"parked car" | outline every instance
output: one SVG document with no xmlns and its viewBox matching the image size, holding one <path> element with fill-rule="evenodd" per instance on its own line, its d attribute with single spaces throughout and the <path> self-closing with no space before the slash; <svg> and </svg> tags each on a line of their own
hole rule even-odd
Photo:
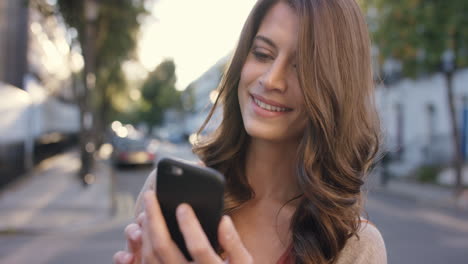
<svg viewBox="0 0 468 264">
<path fill-rule="evenodd" d="M 120 166 L 125 165 L 150 165 L 154 163 L 155 157 L 155 151 L 151 141 L 144 138 L 130 138 L 126 137 L 124 138 L 115 138 L 113 141 L 113 149 L 112 158 L 114 165 Z"/>
</svg>

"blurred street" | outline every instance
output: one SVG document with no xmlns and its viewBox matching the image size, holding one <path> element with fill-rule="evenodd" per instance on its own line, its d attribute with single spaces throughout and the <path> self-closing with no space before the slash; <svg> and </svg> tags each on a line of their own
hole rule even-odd
<svg viewBox="0 0 468 264">
<path fill-rule="evenodd" d="M 86 188 L 82 187 L 76 175 L 78 156 L 74 150 L 43 161 L 33 173 L 7 190 L 0 192 L 0 264 L 43 263 L 111 263 L 113 253 L 126 245 L 123 235 L 123 229 L 132 220 L 134 203 L 146 178 L 152 170 L 152 166 L 128 166 L 117 169 L 110 166 L 108 161 L 98 162 L 95 170 L 96 182 Z M 166 142 L 158 152 L 159 156 L 174 156 L 193 161 L 194 157 L 187 144 L 175 145 Z"/>
<path fill-rule="evenodd" d="M 76 231 L 47 234 L 37 234 L 33 232 L 5 233 L 0 236 L 0 263 L 4 264 L 49 263 L 112 263 L 112 253 L 125 246 L 125 240 L 123 240 L 123 229 L 129 222 L 132 216 L 133 202 L 151 169 L 151 167 L 146 167 L 142 168 L 132 168 L 116 171 L 117 199 L 119 201 L 118 214 L 114 216 L 109 215 L 107 219 L 103 219 L 95 222 L 86 227 Z"/>
<path fill-rule="evenodd" d="M 0 264 L 45 263 L 49 264 L 76 263 L 110 263 L 114 252 L 125 247 L 123 229 L 132 220 L 133 204 L 152 166 L 139 167 L 131 166 L 115 169 L 111 168 L 106 161 L 97 164 L 106 167 L 98 169 L 97 182 L 86 189 L 78 188 L 79 184 L 78 179 L 72 178 L 65 181 L 42 174 L 31 175 L 8 191 L 0 194 L 1 221 L 3 225 L 8 214 L 7 205 L 12 205 L 12 197 L 18 198 L 20 193 L 24 200 L 15 202 L 17 221 L 23 221 L 23 225 L 11 230 L 3 229 L 0 234 Z M 468 249 L 468 211 L 459 211 L 445 206 L 435 206 L 385 189 L 377 188 L 371 193 L 367 206 L 368 217 L 381 231 L 387 246 L 389 263 L 429 263 L 466 263 L 466 253 Z M 48 159 L 42 163 L 50 165 L 47 171 L 50 175 L 60 171 L 69 177 L 73 175 L 59 170 L 68 157 L 67 165 L 73 164 L 73 160 L 78 158 L 72 152 Z M 170 155 L 193 159 L 188 145 L 165 144 L 160 150 L 159 155 Z M 112 190 L 103 181 L 110 185 L 113 176 L 115 187 L 112 194 L 105 192 Z M 27 191 L 35 188 L 39 190 L 26 196 Z M 109 201 L 112 196 L 115 200 L 115 209 Z M 49 223 L 40 224 L 41 219 L 49 219 Z M 41 200 L 46 206 L 41 207 Z M 42 181 L 49 179 L 55 182 Z M 39 189 L 46 190 L 42 194 Z M 61 195 L 51 195 L 58 192 Z"/>
<path fill-rule="evenodd" d="M 168 156 L 195 161 L 190 145 L 211 134 L 226 121 L 220 87 L 232 60 L 242 26 L 256 0 L 235 1 L 103 0 L 70 1 L 66 0 L 0 0 L 0 156 L 0 264 L 112 263 L 113 253 L 126 247 L 123 228 L 132 221 L 135 201 L 146 178 L 160 158 Z M 375 85 L 375 103 L 381 123 L 381 143 L 373 172 L 364 189 L 369 192 L 366 217 L 379 228 L 386 243 L 389 263 L 407 264 L 468 263 L 468 84 L 468 21 L 466 0 L 429 1 L 357 0 L 365 16 L 372 42 L 372 68 Z M 299 55 L 296 63 L 307 65 Z M 207 116 L 211 116 L 210 122 L 203 124 Z M 337 71 L 336 76 L 348 76 Z"/>
<path fill-rule="evenodd" d="M 466 263 L 467 259 L 468 245 L 468 212 L 458 212 L 452 209 L 439 208 L 427 205 L 407 197 L 401 197 L 397 195 L 383 192 L 371 193 L 367 208 L 369 219 L 379 228 L 386 243 L 388 258 L 388 263 L 397 263 L 401 264 L 417 263 L 436 264 L 449 263 L 458 264 Z"/>
</svg>

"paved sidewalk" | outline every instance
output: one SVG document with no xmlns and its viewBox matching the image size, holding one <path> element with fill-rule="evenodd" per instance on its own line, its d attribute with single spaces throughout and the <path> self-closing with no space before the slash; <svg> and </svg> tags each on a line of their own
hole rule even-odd
<svg viewBox="0 0 468 264">
<path fill-rule="evenodd" d="M 440 186 L 432 184 L 425 184 L 403 179 L 395 179 L 389 180 L 387 184 L 383 187 L 380 183 L 380 175 L 376 173 L 372 175 L 367 187 L 370 192 L 384 192 L 393 194 L 433 206 L 468 211 L 468 190 L 465 190 L 459 199 L 455 199 L 454 193 L 454 189 L 449 187 Z"/>
<path fill-rule="evenodd" d="M 0 192 L 0 233 L 28 232 L 39 233 L 72 232 L 81 230 L 91 227 L 97 223 L 107 221 L 113 216 L 112 209 L 111 183 L 112 171 L 104 161 L 97 161 L 93 173 L 96 177 L 96 182 L 87 187 L 83 187 L 77 177 L 80 164 L 79 155 L 76 149 L 68 152 L 54 156 L 41 162 L 34 170 L 17 182 Z"/>
</svg>

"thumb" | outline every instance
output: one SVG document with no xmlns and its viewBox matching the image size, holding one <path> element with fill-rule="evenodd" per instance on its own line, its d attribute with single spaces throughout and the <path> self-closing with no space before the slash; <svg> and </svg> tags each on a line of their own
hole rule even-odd
<svg viewBox="0 0 468 264">
<path fill-rule="evenodd" d="M 252 257 L 243 244 L 240 238 L 230 217 L 228 216 L 223 216 L 219 226 L 218 234 L 218 238 L 220 243 L 226 254 L 230 264 L 250 264 L 254 262 Z"/>
</svg>

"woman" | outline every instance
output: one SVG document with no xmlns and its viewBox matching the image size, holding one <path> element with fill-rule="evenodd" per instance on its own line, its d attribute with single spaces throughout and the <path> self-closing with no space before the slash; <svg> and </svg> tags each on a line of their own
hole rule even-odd
<svg viewBox="0 0 468 264">
<path fill-rule="evenodd" d="M 237 49 L 220 85 L 219 103 L 223 106 L 223 121 L 213 135 L 195 147 L 195 152 L 206 165 L 223 172 L 227 180 L 225 200 L 226 214 L 219 225 L 219 239 L 224 251 L 221 257 L 210 247 L 190 206 L 180 205 L 176 214 L 188 248 L 196 263 L 222 263 L 222 258 L 234 263 L 386 263 L 385 246 L 378 229 L 360 218 L 362 211 L 362 198 L 361 187 L 378 150 L 379 125 L 373 101 L 373 81 L 368 33 L 363 15 L 354 0 L 258 0 L 244 26 Z M 138 224 L 131 224 L 125 230 L 130 249 L 126 252 L 117 252 L 113 259 L 118 263 L 162 263 L 187 263 L 171 240 L 153 192 L 147 190 L 137 201 Z M 154 190 L 154 172 L 148 179 L 144 189 Z"/>
</svg>

